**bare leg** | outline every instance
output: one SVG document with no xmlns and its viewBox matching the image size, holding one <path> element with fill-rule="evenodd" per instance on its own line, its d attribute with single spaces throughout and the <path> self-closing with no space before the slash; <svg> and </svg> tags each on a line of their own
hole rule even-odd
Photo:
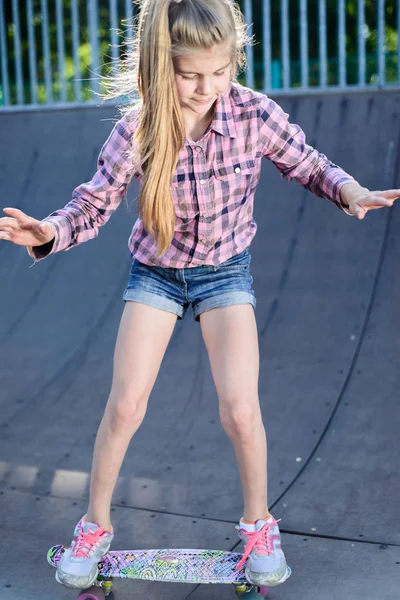
<svg viewBox="0 0 400 600">
<path fill-rule="evenodd" d="M 111 530 L 110 510 L 112 495 L 125 454 L 132 437 L 142 422 L 146 411 L 148 399 L 154 384 L 177 319 L 176 315 L 134 302 L 126 302 L 121 321 L 114 356 L 114 366 L 112 387 L 103 418 L 100 425 L 95 444 L 90 485 L 90 498 L 87 519 L 98 524 L 107 530 Z"/>
<path fill-rule="evenodd" d="M 264 518 L 268 512 L 267 483 L 267 440 L 261 414 L 258 395 L 259 359 L 258 339 L 254 311 L 250 304 L 218 308 L 202 314 L 200 318 L 203 336 L 208 351 L 211 368 L 219 399 L 221 422 L 234 447 L 243 489 L 245 520 L 254 521 Z"/>
</svg>

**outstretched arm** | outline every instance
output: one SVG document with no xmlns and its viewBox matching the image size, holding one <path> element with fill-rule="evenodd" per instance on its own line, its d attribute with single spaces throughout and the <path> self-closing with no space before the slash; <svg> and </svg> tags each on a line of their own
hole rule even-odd
<svg viewBox="0 0 400 600">
<path fill-rule="evenodd" d="M 290 123 L 289 116 L 278 104 L 266 96 L 260 100 L 259 139 L 262 154 L 274 163 L 283 178 L 289 181 L 293 179 L 317 196 L 325 198 L 331 201 L 340 209 L 344 209 L 341 200 L 341 190 L 344 185 L 355 181 L 353 177 L 331 161 L 322 153 L 307 143 L 305 134 L 299 125 Z"/>
<path fill-rule="evenodd" d="M 53 236 L 53 241 L 42 246 L 27 246 L 28 252 L 35 262 L 57 252 L 70 249 L 97 236 L 100 228 L 107 222 L 122 200 L 135 170 L 129 155 L 131 139 L 133 132 L 133 121 L 126 116 L 117 122 L 103 146 L 98 159 L 97 169 L 91 180 L 76 187 L 72 195 L 72 200 L 63 208 L 55 211 L 41 221 L 52 226 Z"/>
</svg>

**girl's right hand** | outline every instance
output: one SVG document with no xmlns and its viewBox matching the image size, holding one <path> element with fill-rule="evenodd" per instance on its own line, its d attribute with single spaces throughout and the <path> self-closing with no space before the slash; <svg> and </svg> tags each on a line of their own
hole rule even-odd
<svg viewBox="0 0 400 600">
<path fill-rule="evenodd" d="M 0 240 L 8 240 L 15 244 L 23 246 L 40 246 L 49 242 L 55 237 L 55 232 L 53 227 L 48 223 L 40 221 L 28 216 L 20 210 L 13 208 L 4 208 L 3 212 L 10 216 L 0 218 Z"/>
</svg>

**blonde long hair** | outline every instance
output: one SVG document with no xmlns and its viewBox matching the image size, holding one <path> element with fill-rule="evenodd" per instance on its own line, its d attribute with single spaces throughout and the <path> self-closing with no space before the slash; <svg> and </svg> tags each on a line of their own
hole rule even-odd
<svg viewBox="0 0 400 600">
<path fill-rule="evenodd" d="M 157 256 L 163 255 L 169 248 L 174 235 L 175 213 L 171 189 L 171 183 L 186 136 L 175 81 L 173 59 L 178 56 L 188 56 L 199 50 L 207 50 L 216 45 L 229 43 L 232 49 L 232 80 L 236 78 L 238 71 L 246 65 L 244 47 L 250 41 L 241 11 L 234 1 L 226 0 L 135 0 L 140 7 L 139 17 L 136 21 L 134 39 L 123 42 L 127 49 L 115 74 L 105 78 L 106 93 L 103 98 L 108 99 L 124 96 L 130 98 L 130 102 L 120 109 L 124 113 L 140 106 L 138 126 L 132 140 L 132 154 L 138 154 L 143 172 L 143 184 L 139 199 L 139 214 L 143 221 L 146 231 L 153 236 L 157 244 Z"/>
</svg>

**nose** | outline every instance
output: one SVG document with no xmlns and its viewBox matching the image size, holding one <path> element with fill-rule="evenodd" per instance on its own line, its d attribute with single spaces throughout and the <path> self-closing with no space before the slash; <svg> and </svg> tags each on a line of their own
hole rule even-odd
<svg viewBox="0 0 400 600">
<path fill-rule="evenodd" d="M 213 87 L 213 85 L 211 79 L 204 77 L 198 81 L 197 92 L 200 96 L 201 95 L 208 97 L 212 95 Z"/>
</svg>

